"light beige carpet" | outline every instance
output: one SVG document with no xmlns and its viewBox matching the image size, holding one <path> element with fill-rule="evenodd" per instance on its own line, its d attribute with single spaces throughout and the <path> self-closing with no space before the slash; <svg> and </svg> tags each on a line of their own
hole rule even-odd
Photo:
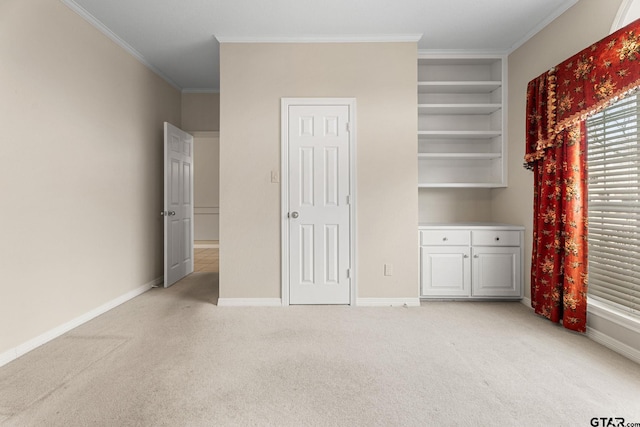
<svg viewBox="0 0 640 427">
<path fill-rule="evenodd" d="M 279 308 L 217 307 L 217 273 L 196 273 L 168 289 L 156 288 L 47 344 L 0 369 L 0 424 L 11 426 L 507 426 L 589 426 L 592 417 L 624 417 L 627 422 L 640 422 L 640 366 L 581 336 L 562 329 L 536 316 L 521 303 L 430 302 L 414 308 L 373 308 L 316 306 Z"/>
</svg>

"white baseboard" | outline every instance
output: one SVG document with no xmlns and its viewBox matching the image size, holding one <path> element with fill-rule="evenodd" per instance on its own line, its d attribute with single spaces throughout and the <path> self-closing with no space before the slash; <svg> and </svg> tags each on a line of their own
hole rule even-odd
<svg viewBox="0 0 640 427">
<path fill-rule="evenodd" d="M 217 306 L 235 307 L 269 307 L 282 306 L 282 300 L 279 298 L 219 298 L 218 301 Z"/>
<path fill-rule="evenodd" d="M 638 329 L 638 321 L 624 314 L 615 312 L 606 306 L 596 301 L 588 300 L 588 316 L 596 316 L 607 320 L 627 329 L 636 335 L 640 334 L 640 329 Z M 589 326 L 587 326 L 586 336 L 590 339 L 640 364 L 640 350 L 632 347 L 620 341 Z M 522 303 L 532 310 L 530 298 L 523 298 Z"/>
<path fill-rule="evenodd" d="M 588 299 L 588 316 L 595 316 L 606 320 L 624 328 L 632 332 L 638 337 L 640 337 L 640 319 L 639 319 L 611 306 L 594 299 Z"/>
<path fill-rule="evenodd" d="M 223 306 L 230 307 L 269 307 L 282 306 L 282 300 L 279 298 L 219 298 L 217 306 L 221 307 Z M 359 298 L 356 302 L 356 306 L 368 306 L 372 307 L 395 306 L 404 306 L 415 307 L 420 306 L 420 302 L 419 298 Z"/>
<path fill-rule="evenodd" d="M 607 335 L 592 328 L 588 327 L 586 333 L 587 337 L 596 342 L 640 364 L 640 351 L 625 344 Z"/>
<path fill-rule="evenodd" d="M 148 283 L 135 289 L 88 312 L 40 335 L 5 352 L 0 355 L 0 367 L 12 361 L 42 345 L 85 323 L 145 292 L 155 286 L 160 285 L 164 282 L 164 277 L 159 277 Z"/>
<path fill-rule="evenodd" d="M 531 305 L 531 299 L 529 298 L 524 297 L 521 299 L 521 303 L 529 308 L 533 310 L 533 307 Z"/>
<path fill-rule="evenodd" d="M 420 306 L 420 298 L 358 298 L 355 305 L 363 307 L 368 306 L 368 307 L 399 306 L 417 307 Z"/>
</svg>

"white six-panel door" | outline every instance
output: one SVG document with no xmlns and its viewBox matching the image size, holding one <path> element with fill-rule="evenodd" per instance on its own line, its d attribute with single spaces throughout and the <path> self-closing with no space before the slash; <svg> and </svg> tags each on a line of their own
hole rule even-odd
<svg viewBox="0 0 640 427">
<path fill-rule="evenodd" d="M 170 286 L 185 276 L 193 272 L 193 136 L 170 124 L 165 121 L 164 126 L 164 149 L 165 155 L 164 170 L 165 190 L 163 213 L 164 217 L 164 287 Z"/>
<path fill-rule="evenodd" d="M 350 258 L 350 167 L 349 105 L 291 105 L 288 109 L 288 227 L 289 245 L 289 304 L 349 304 L 351 299 Z"/>
</svg>

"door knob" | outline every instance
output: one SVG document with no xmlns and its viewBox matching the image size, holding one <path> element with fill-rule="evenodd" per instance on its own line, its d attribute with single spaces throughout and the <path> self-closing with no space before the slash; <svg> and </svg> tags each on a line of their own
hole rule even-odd
<svg viewBox="0 0 640 427">
<path fill-rule="evenodd" d="M 293 212 L 292 212 L 290 216 L 295 219 L 299 217 L 299 213 L 295 211 Z"/>
<path fill-rule="evenodd" d="M 169 216 L 175 216 L 176 214 L 176 212 L 174 211 L 170 211 L 169 214 Z"/>
<path fill-rule="evenodd" d="M 174 216 L 176 215 L 175 211 L 161 211 L 160 215 L 163 216 Z"/>
</svg>

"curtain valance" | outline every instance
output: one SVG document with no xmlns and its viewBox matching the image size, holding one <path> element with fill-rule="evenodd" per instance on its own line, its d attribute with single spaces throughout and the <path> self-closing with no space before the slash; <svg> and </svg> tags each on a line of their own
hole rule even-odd
<svg viewBox="0 0 640 427">
<path fill-rule="evenodd" d="M 558 133 L 594 114 L 640 86 L 640 20 L 637 20 L 569 58 L 530 82 L 528 86 L 527 99 L 527 142 L 525 160 L 528 166 L 544 156 L 544 150 L 552 146 Z"/>
</svg>

